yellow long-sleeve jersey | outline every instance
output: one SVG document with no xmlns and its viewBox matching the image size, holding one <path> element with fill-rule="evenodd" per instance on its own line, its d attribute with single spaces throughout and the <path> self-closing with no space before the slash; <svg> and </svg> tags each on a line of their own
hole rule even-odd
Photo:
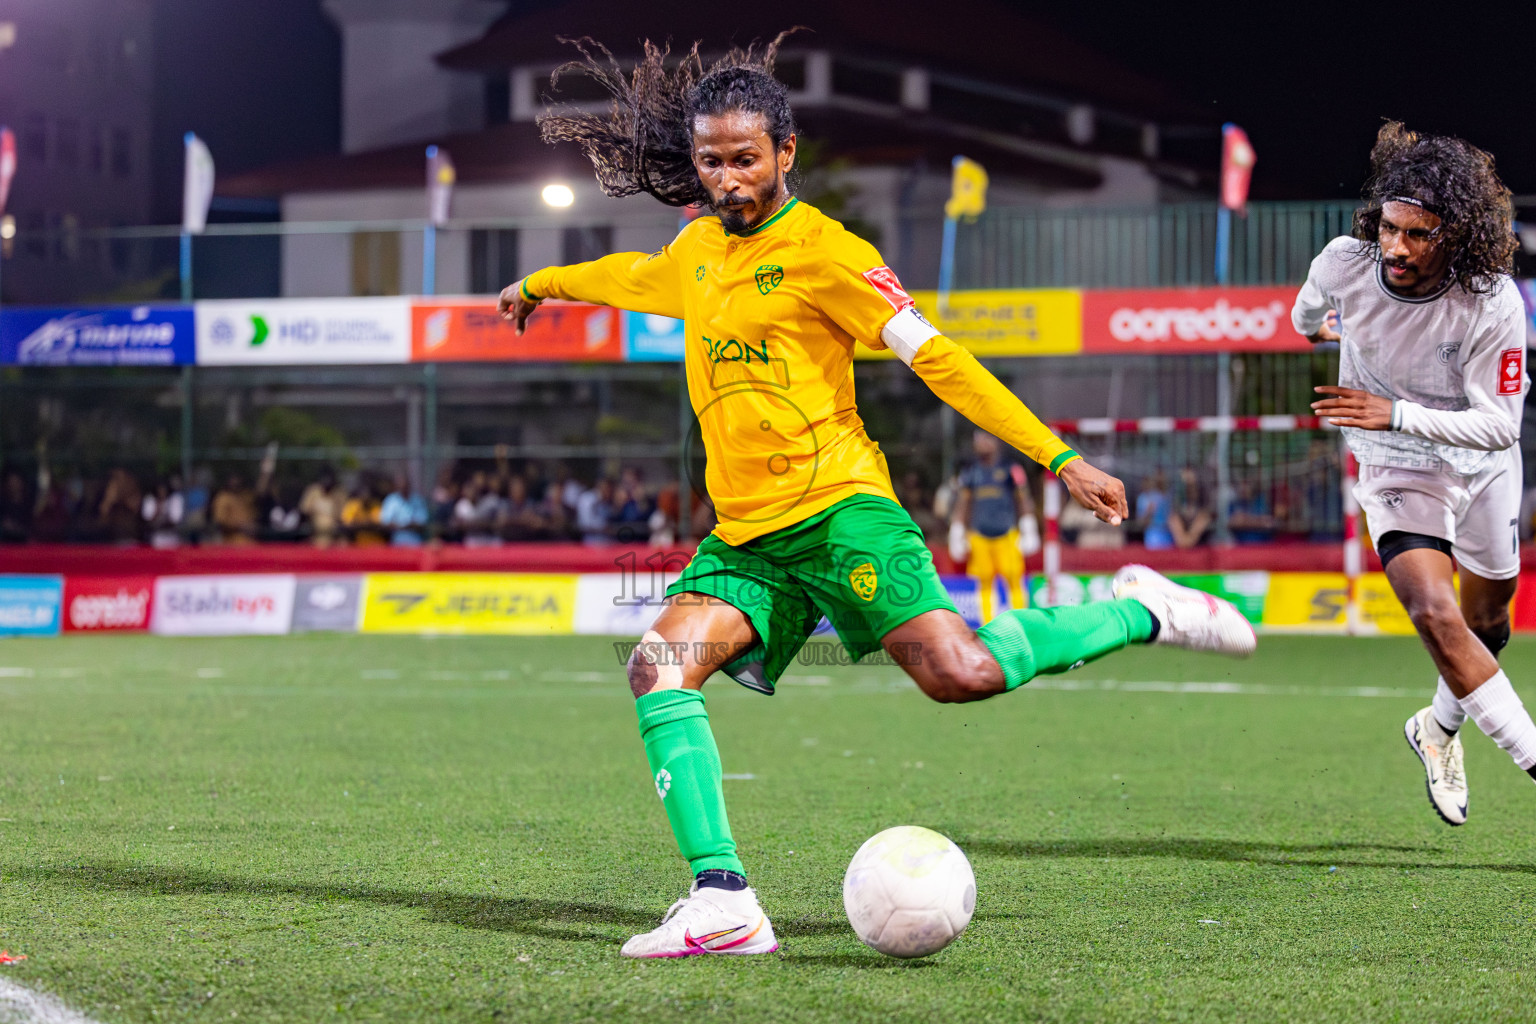
<svg viewBox="0 0 1536 1024">
<path fill-rule="evenodd" d="M 855 493 L 895 498 L 885 458 L 865 429 L 855 404 L 852 352 L 855 341 L 876 350 L 892 346 L 937 395 L 973 421 L 1054 471 L 1077 456 L 970 354 L 927 324 L 875 248 L 810 206 L 792 199 L 766 222 L 740 236 L 726 231 L 715 216 L 696 219 L 659 253 L 618 253 L 589 263 L 542 269 L 524 278 L 526 296 L 582 301 L 680 318 L 685 322 L 685 368 L 691 404 L 699 420 L 707 462 L 705 486 L 715 506 L 720 538 L 733 546 L 804 520 Z"/>
</svg>

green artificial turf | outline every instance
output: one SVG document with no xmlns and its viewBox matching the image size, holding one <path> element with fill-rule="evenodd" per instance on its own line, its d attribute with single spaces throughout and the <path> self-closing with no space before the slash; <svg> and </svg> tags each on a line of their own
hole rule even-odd
<svg viewBox="0 0 1536 1024">
<path fill-rule="evenodd" d="M 652 788 L 614 644 L 597 638 L 443 640 L 312 635 L 261 639 L 179 640 L 127 636 L 5 642 L 0 649 L 0 946 L 30 956 L 0 977 L 52 993 L 101 1021 L 610 1020 L 730 1021 L 1529 1021 L 1536 1013 L 1536 786 L 1469 727 L 1470 824 L 1451 830 L 1432 814 L 1400 726 L 1430 695 L 1435 673 L 1414 640 L 1268 637 L 1249 663 L 1141 649 L 979 705 L 931 704 L 893 667 L 802 667 L 769 699 L 717 680 L 707 690 L 740 852 L 784 946 L 773 956 L 626 963 L 616 953 L 626 936 L 651 927 L 689 882 Z M 925 961 L 888 960 L 860 945 L 845 923 L 839 890 L 846 861 L 870 833 L 907 822 L 946 832 L 971 856 L 979 888 L 975 921 L 953 946 Z M 1503 661 L 1536 704 L 1536 641 L 1516 639 Z"/>
</svg>

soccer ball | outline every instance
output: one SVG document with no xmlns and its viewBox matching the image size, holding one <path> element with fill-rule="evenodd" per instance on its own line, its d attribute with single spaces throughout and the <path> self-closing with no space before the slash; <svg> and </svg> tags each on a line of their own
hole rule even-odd
<svg viewBox="0 0 1536 1024">
<path fill-rule="evenodd" d="M 976 889 L 974 874 L 965 854 L 950 840 L 938 832 L 917 826 L 899 826 L 882 831 L 865 842 L 854 856 L 844 877 L 843 896 L 848 920 L 861 941 L 878 951 L 894 957 L 912 958 L 930 955 L 945 947 L 965 930 L 974 912 Z"/>
</svg>

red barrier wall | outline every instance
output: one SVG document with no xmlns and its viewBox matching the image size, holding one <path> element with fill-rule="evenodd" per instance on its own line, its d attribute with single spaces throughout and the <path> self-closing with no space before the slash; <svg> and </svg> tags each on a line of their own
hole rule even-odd
<svg viewBox="0 0 1536 1024">
<path fill-rule="evenodd" d="M 246 547 L 116 548 L 103 545 L 34 545 L 0 546 L 0 573 L 46 573 L 87 576 L 122 576 L 264 572 L 327 573 L 417 571 L 608 572 L 625 565 L 644 566 L 646 559 L 661 555 L 680 565 L 693 554 L 690 546 L 663 549 L 617 545 L 596 548 L 578 544 L 510 544 L 496 548 L 467 548 L 457 545 L 434 548 L 344 548 L 321 550 L 305 545 L 267 545 Z M 1110 551 L 1063 547 L 1063 571 L 1110 574 L 1125 563 L 1140 562 L 1166 572 L 1283 571 L 1342 571 L 1342 549 L 1339 543 L 1297 543 L 1150 551 L 1136 544 Z M 952 562 L 942 544 L 930 546 L 940 573 L 964 571 Z M 1373 552 L 1367 551 L 1367 570 L 1380 569 Z M 1536 552 L 1525 552 L 1527 568 L 1536 568 Z M 1039 556 L 1030 557 L 1030 571 L 1040 570 Z"/>
</svg>

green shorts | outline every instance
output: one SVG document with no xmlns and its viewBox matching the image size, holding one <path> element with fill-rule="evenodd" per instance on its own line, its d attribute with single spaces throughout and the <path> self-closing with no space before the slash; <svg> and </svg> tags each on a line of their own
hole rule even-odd
<svg viewBox="0 0 1536 1024">
<path fill-rule="evenodd" d="M 826 615 L 835 629 L 850 661 L 856 661 L 881 648 L 881 639 L 894 628 L 924 612 L 939 609 L 957 611 L 939 577 L 921 531 L 901 506 L 885 497 L 856 494 L 799 523 L 733 547 L 712 534 L 700 544 L 693 559 L 666 591 L 668 597 L 691 592 L 723 600 L 741 610 L 750 620 L 760 642 L 725 666 L 725 671 L 744 686 L 769 694 Z"/>
</svg>

